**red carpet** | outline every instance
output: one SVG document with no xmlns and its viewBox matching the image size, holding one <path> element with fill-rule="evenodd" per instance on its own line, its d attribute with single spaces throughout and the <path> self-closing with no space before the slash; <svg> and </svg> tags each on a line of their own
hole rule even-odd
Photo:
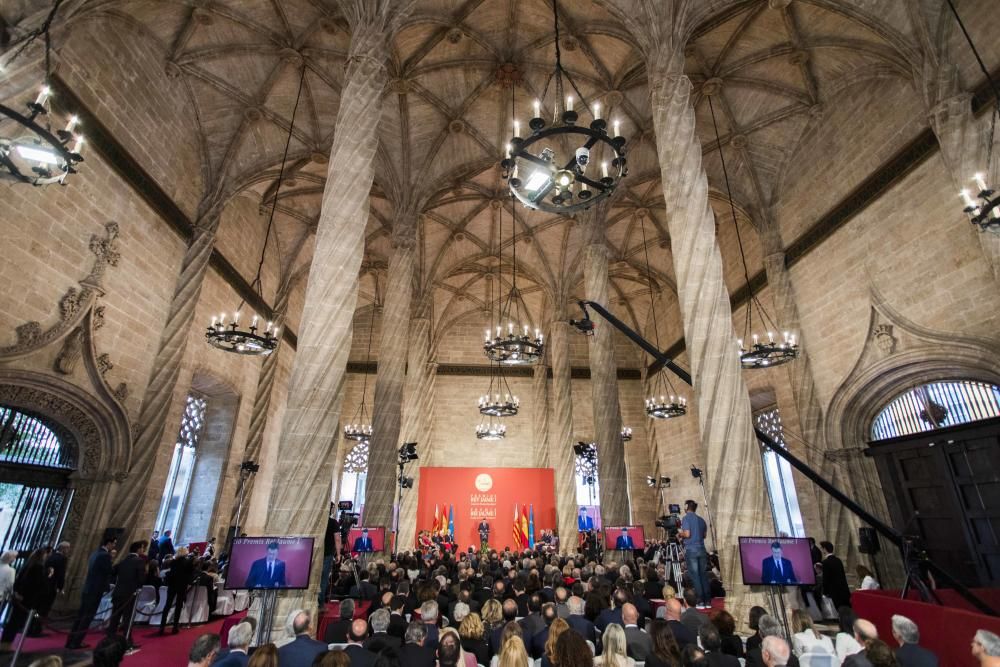
<svg viewBox="0 0 1000 667">
<path fill-rule="evenodd" d="M 128 667 L 158 666 L 169 667 L 178 666 L 183 667 L 187 665 L 187 656 L 192 644 L 199 635 L 206 633 L 218 634 L 226 618 L 218 618 L 207 623 L 180 630 L 180 634 L 172 635 L 169 628 L 164 636 L 158 636 L 158 628 L 144 625 L 137 626 L 133 631 L 133 641 L 140 646 L 138 652 L 127 656 L 122 664 Z M 70 651 L 65 648 L 66 635 L 48 631 L 46 636 L 37 638 L 28 638 L 25 642 L 22 654 L 18 662 L 18 666 L 25 665 L 38 658 L 53 654 L 61 656 L 68 667 L 85 661 L 89 663 L 90 651 Z M 94 632 L 88 634 L 85 641 L 90 647 L 96 646 L 104 636 L 104 632 Z M 0 658 L 0 664 L 6 665 L 9 660 L 9 654 L 2 654 Z"/>
</svg>

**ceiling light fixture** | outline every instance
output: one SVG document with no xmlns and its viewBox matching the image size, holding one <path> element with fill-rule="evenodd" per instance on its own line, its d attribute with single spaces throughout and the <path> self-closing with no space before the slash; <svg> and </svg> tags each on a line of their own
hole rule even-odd
<svg viewBox="0 0 1000 667">
<path fill-rule="evenodd" d="M 588 208 L 596 202 L 609 196 L 627 174 L 627 162 L 625 156 L 625 138 L 620 135 L 620 121 L 614 121 L 612 135 L 607 132 L 608 123 L 601 115 L 601 105 L 597 102 L 589 104 L 561 63 L 559 20 L 557 0 L 552 0 L 552 7 L 555 35 L 555 68 L 547 80 L 540 99 L 533 100 L 533 116 L 528 123 L 531 133 L 522 138 L 520 122 L 516 117 L 512 94 L 512 117 L 513 135 L 507 145 L 501 168 L 512 193 L 527 207 L 552 213 L 567 214 Z M 577 125 L 580 116 L 574 108 L 576 100 L 591 119 L 589 127 Z M 556 144 L 563 146 L 577 145 L 576 149 L 560 156 L 551 146 Z M 553 121 L 550 127 L 542 116 L 547 106 L 553 110 Z M 554 79 L 554 98 L 546 105 L 548 92 Z M 572 87 L 572 94 L 565 94 L 563 77 Z"/>
<path fill-rule="evenodd" d="M 27 37 L 8 62 L 8 67 L 39 35 L 44 38 L 45 78 L 34 101 L 27 102 L 25 115 L 0 103 L 0 164 L 6 171 L 0 171 L 0 178 L 38 186 L 57 184 L 64 185 L 68 175 L 77 173 L 75 166 L 84 160 L 81 154 L 85 141 L 83 135 L 78 132 L 80 122 L 77 116 L 69 114 L 62 129 L 56 129 L 63 121 L 56 119 L 51 103 L 53 96 L 49 83 L 51 72 L 50 54 L 51 50 L 50 26 L 63 0 L 57 0 L 42 25 Z M 0 71 L 7 66 L 0 65 Z"/>
<path fill-rule="evenodd" d="M 349 440 L 369 442 L 373 433 L 372 422 L 369 418 L 366 407 L 368 372 L 367 368 L 370 363 L 371 350 L 374 331 L 375 315 L 380 303 L 378 273 L 372 268 L 372 273 L 374 281 L 374 293 L 370 316 L 369 333 L 366 355 L 366 360 L 361 401 L 359 407 L 348 424 L 344 428 L 344 437 Z M 404 447 L 410 444 L 405 442 Z M 401 448 L 401 453 L 405 450 Z"/>
<path fill-rule="evenodd" d="M 992 177 L 992 155 L 995 138 L 997 120 L 1000 115 L 1000 90 L 985 65 L 980 55 L 952 1 L 947 0 L 950 10 L 957 22 L 980 68 L 986 77 L 994 96 L 994 108 L 991 119 L 986 158 L 986 173 L 975 173 L 970 180 L 975 184 L 976 198 L 971 197 L 969 189 L 962 189 L 960 193 L 965 205 L 964 212 L 969 216 L 970 222 L 980 230 L 1000 234 L 1000 193 L 985 180 Z"/>
<path fill-rule="evenodd" d="M 743 336 L 737 340 L 741 364 L 744 369 L 766 368 L 781 365 L 797 358 L 799 349 L 795 333 L 778 328 L 754 292 L 748 270 L 731 188 L 712 100 L 709 94 L 708 99 L 728 200 L 749 296 L 746 311 Z M 753 315 L 755 311 L 766 330 L 762 336 L 753 331 Z M 776 334 L 781 330 L 780 339 L 776 341 Z"/>
<path fill-rule="evenodd" d="M 645 399 L 644 409 L 648 417 L 655 419 L 669 419 L 684 416 L 687 410 L 687 399 L 678 393 L 661 367 L 651 379 L 652 396 Z M 654 333 L 654 342 L 657 350 L 662 349 L 659 341 L 654 294 L 654 284 L 657 284 L 653 277 L 648 252 L 648 245 L 645 233 L 645 215 L 639 215 L 640 227 L 645 263 L 647 284 L 649 288 L 650 310 Z"/>
<path fill-rule="evenodd" d="M 627 442 L 631 440 L 633 436 L 633 429 L 627 426 L 623 426 L 620 433 L 622 442 Z"/>
<path fill-rule="evenodd" d="M 280 339 L 280 327 L 276 327 L 269 321 L 261 334 L 258 314 L 251 316 L 249 327 L 240 328 L 241 311 L 246 302 L 244 298 L 235 310 L 232 321 L 227 325 L 225 312 L 218 317 L 213 316 L 206 332 L 206 340 L 213 346 L 224 351 L 245 355 L 264 356 L 268 355 L 276 349 Z M 261 275 L 272 230 L 281 187 L 284 183 L 284 176 L 298 108 L 302 93 L 306 69 L 303 63 L 296 99 L 293 107 L 287 139 L 271 204 L 271 208 L 256 274 L 251 286 L 263 300 Z"/>
</svg>

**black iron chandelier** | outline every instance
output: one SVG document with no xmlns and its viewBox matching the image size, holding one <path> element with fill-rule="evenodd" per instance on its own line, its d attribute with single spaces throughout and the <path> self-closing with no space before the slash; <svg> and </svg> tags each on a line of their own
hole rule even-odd
<svg viewBox="0 0 1000 667">
<path fill-rule="evenodd" d="M 487 420 L 476 427 L 476 439 L 488 441 L 497 441 L 505 438 L 506 432 L 506 426 L 497 418 L 490 416 Z"/>
<path fill-rule="evenodd" d="M 374 331 L 375 315 L 380 305 L 378 274 L 373 269 L 372 273 L 374 281 L 374 294 L 371 306 L 371 312 L 369 328 L 369 337 L 367 345 L 365 369 L 363 381 L 363 390 L 360 404 L 349 423 L 344 426 L 344 437 L 348 440 L 363 442 L 369 442 L 373 433 L 372 421 L 369 417 L 366 406 L 368 373 L 367 368 L 370 362 L 371 349 Z"/>
<path fill-rule="evenodd" d="M 627 426 L 623 426 L 620 433 L 622 442 L 627 442 L 631 440 L 633 436 L 633 429 Z"/>
<path fill-rule="evenodd" d="M 711 96 L 707 96 L 711 115 L 733 223 L 749 295 L 746 311 L 743 336 L 736 341 L 739 347 L 741 366 L 745 369 L 767 368 L 780 365 L 792 361 L 798 356 L 799 348 L 794 332 L 782 331 L 777 327 L 754 292 L 747 266 L 733 197 Z M 753 331 L 753 317 L 755 310 L 766 333 L 761 335 Z"/>
<path fill-rule="evenodd" d="M 585 209 L 611 194 L 627 173 L 627 162 L 625 156 L 625 138 L 620 135 L 620 122 L 612 122 L 613 133 L 608 135 L 606 119 L 602 118 L 600 103 L 589 104 L 561 63 L 559 20 L 557 0 L 552 0 L 555 31 L 555 68 L 547 80 L 540 99 L 533 101 L 533 117 L 527 122 L 531 133 L 526 137 L 521 137 L 521 125 L 514 112 L 512 96 L 513 135 L 507 146 L 505 158 L 501 163 L 503 174 L 513 194 L 529 208 L 560 214 L 568 214 Z M 576 100 L 590 118 L 589 126 L 578 125 L 579 113 L 574 109 Z M 546 106 L 547 94 L 554 79 L 554 100 Z M 550 107 L 553 119 L 550 126 L 543 116 Z M 565 94 L 564 76 L 575 94 Z M 560 154 L 557 149 L 574 145 L 575 149 Z"/>
<path fill-rule="evenodd" d="M 544 336 L 536 327 L 533 331 L 525 321 L 529 319 L 527 307 L 517 286 L 516 229 L 515 201 L 512 196 L 511 235 L 512 256 L 511 269 L 511 287 L 503 303 L 498 305 L 498 318 L 494 331 L 491 327 L 486 330 L 483 348 L 486 355 L 491 361 L 504 365 L 530 365 L 536 363 L 544 355 Z M 498 271 L 497 276 L 499 293 L 499 282 L 502 277 L 502 216 L 503 209 L 502 204 L 498 210 Z M 492 311 L 492 285 L 491 287 L 491 313 Z"/>
<path fill-rule="evenodd" d="M 663 369 L 659 369 L 650 381 L 652 395 L 645 399 L 644 409 L 648 417 L 655 419 L 669 419 L 684 416 L 687 411 L 687 399 L 679 394 L 675 389 Z M 648 245 L 645 233 L 645 215 L 640 215 L 639 220 L 646 270 L 647 283 L 649 287 L 650 311 L 654 334 L 654 342 L 657 349 L 661 349 L 658 333 L 654 295 L 654 280 L 648 255 Z"/>
<path fill-rule="evenodd" d="M 499 364 L 490 364 L 490 379 L 488 391 L 479 397 L 478 408 L 480 414 L 490 417 L 507 417 L 514 416 L 518 413 L 520 403 L 518 397 L 513 394 Z"/>
<path fill-rule="evenodd" d="M 970 222 L 981 231 L 989 231 L 1000 235 L 1000 192 L 995 188 L 988 185 L 986 179 L 992 172 L 992 156 L 997 120 L 1000 115 L 1000 90 L 983 61 L 952 1 L 948 0 L 950 10 L 957 22 L 980 68 L 988 81 L 994 96 L 994 107 L 991 119 L 990 131 L 988 139 L 986 163 L 986 173 L 975 173 L 971 180 L 975 183 L 976 199 L 972 197 L 968 189 L 962 189 L 960 194 L 966 207 L 962 210 L 968 215 Z"/>
<path fill-rule="evenodd" d="M 229 352 L 246 355 L 263 356 L 269 355 L 277 346 L 280 339 L 280 327 L 275 326 L 269 321 L 263 331 L 260 330 L 258 314 L 251 317 L 249 327 L 240 327 L 241 311 L 246 302 L 242 300 L 234 313 L 232 321 L 227 324 L 225 312 L 218 317 L 213 316 L 206 332 L 206 340 L 216 348 Z M 304 83 L 306 68 L 304 64 L 301 71 L 297 94 L 292 112 L 289 130 L 276 184 L 272 199 L 269 217 L 256 274 L 251 286 L 263 300 L 261 274 L 272 229 L 286 165 L 297 113 Z"/>
<path fill-rule="evenodd" d="M 56 114 L 52 107 L 52 90 L 49 84 L 51 71 L 50 54 L 51 49 L 50 26 L 63 0 L 57 0 L 41 26 L 26 38 L 7 64 L 13 61 L 40 35 L 44 40 L 45 77 L 37 95 L 32 101 L 25 103 L 26 113 L 21 113 L 0 103 L 0 163 L 5 171 L 0 171 L 0 178 L 36 186 L 56 184 L 64 185 L 68 176 L 77 172 L 75 166 L 84 160 L 81 154 L 85 139 L 79 132 L 80 121 L 74 114 L 64 118 L 65 124 L 61 129 L 55 129 L 63 122 L 55 118 Z"/>
</svg>

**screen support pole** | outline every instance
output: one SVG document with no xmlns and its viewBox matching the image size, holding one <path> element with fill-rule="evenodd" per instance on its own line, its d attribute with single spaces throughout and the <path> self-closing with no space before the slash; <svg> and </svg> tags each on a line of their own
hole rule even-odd
<svg viewBox="0 0 1000 667">
<path fill-rule="evenodd" d="M 762 430 L 754 426 L 754 432 L 762 447 L 773 452 L 785 460 L 794 468 L 900 549 L 901 553 L 908 542 L 903 535 L 874 516 L 794 455 L 786 448 L 778 444 Z M 585 333 L 593 330 L 593 323 L 589 320 L 588 306 L 655 359 L 651 370 L 666 367 L 689 386 L 693 386 L 690 373 L 684 369 L 599 304 L 592 301 L 580 300 L 579 304 L 583 312 L 584 319 L 569 322 Z M 953 587 L 958 594 L 983 613 L 993 616 L 998 616 L 996 611 L 955 578 L 928 558 L 925 563 L 938 579 Z M 909 567 L 904 558 L 904 567 Z"/>
</svg>

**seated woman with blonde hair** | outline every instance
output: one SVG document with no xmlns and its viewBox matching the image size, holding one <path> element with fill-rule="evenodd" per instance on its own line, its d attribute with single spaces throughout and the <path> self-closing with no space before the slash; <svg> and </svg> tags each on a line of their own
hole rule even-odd
<svg viewBox="0 0 1000 667">
<path fill-rule="evenodd" d="M 823 653 L 833 655 L 836 659 L 836 654 L 833 643 L 829 637 L 821 634 L 814 628 L 812 619 L 806 611 L 801 609 L 797 609 L 793 611 L 791 644 L 795 655 L 801 657 L 805 652 L 816 653 Z M 840 663 L 839 658 L 835 662 Z"/>
<path fill-rule="evenodd" d="M 503 643 L 499 654 L 494 657 L 497 667 L 528 667 L 531 663 L 521 637 L 513 633 L 507 637 Z M 506 627 L 504 633 L 506 636 Z"/>
<path fill-rule="evenodd" d="M 602 637 L 602 654 L 594 659 L 594 665 L 604 665 L 608 667 L 635 667 L 635 660 L 627 656 L 627 644 L 623 627 L 616 623 L 611 623 L 607 627 Z"/>
<path fill-rule="evenodd" d="M 568 622 L 561 618 L 555 618 L 549 627 L 548 637 L 544 647 L 544 652 L 540 662 L 540 667 L 553 667 L 555 651 L 558 640 L 562 634 L 570 629 Z"/>
</svg>

